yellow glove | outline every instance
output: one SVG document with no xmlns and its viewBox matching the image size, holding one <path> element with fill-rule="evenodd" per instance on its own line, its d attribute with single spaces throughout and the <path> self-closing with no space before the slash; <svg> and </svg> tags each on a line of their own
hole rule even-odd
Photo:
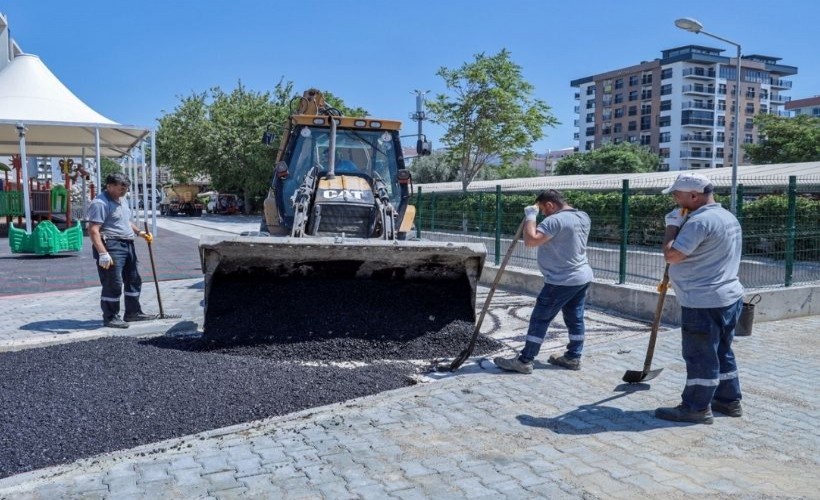
<svg viewBox="0 0 820 500">
<path fill-rule="evenodd" d="M 151 243 L 153 240 L 153 235 L 149 232 L 143 231 L 139 231 L 139 236 L 145 239 L 147 243 Z"/>
</svg>

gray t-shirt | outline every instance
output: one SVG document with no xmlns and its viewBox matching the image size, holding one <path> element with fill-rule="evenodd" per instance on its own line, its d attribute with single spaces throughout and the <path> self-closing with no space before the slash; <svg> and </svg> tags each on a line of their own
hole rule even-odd
<svg viewBox="0 0 820 500">
<path fill-rule="evenodd" d="M 131 215 L 130 209 L 126 203 L 115 201 L 108 196 L 107 192 L 103 191 L 91 202 L 88 211 L 88 221 L 94 223 L 101 224 L 101 234 L 107 238 L 116 239 L 135 240 L 135 235 L 130 223 Z"/>
<path fill-rule="evenodd" d="M 730 306 L 743 296 L 744 290 L 738 278 L 742 246 L 742 231 L 739 223 L 732 213 L 722 208 L 717 202 L 703 206 L 691 213 L 671 247 L 687 255 L 686 259 L 679 263 L 670 265 L 669 273 L 673 288 L 681 305 L 690 308 L 713 308 Z"/>
<path fill-rule="evenodd" d="M 551 238 L 548 242 L 539 246 L 537 250 L 537 259 L 539 268 L 548 284 L 567 286 L 574 286 L 586 284 L 593 280 L 593 273 L 587 259 L 586 248 L 591 225 L 590 217 L 584 212 L 574 209 L 565 209 L 545 218 L 537 227 L 537 231 L 546 235 Z"/>
</svg>

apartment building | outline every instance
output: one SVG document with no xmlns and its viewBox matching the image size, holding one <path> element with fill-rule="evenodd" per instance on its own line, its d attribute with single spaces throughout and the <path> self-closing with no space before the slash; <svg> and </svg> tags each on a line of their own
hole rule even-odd
<svg viewBox="0 0 820 500">
<path fill-rule="evenodd" d="M 579 151 L 584 152 L 609 143 L 630 142 L 647 146 L 663 158 L 662 170 L 687 170 L 729 167 L 733 161 L 735 84 L 736 80 L 736 58 L 722 55 L 725 50 L 697 45 L 687 45 L 661 51 L 663 57 L 632 66 L 574 80 L 570 84 L 580 90 L 575 93 L 577 114 L 575 139 Z M 792 99 L 782 93 L 792 88 L 792 82 L 782 78 L 797 73 L 797 67 L 780 64 L 780 58 L 761 55 L 741 56 L 739 134 L 741 143 L 740 164 L 745 164 L 742 145 L 759 142 L 758 130 L 753 121 L 757 114 L 766 113 L 789 116 L 783 106 Z"/>
<path fill-rule="evenodd" d="M 818 95 L 813 97 L 793 100 L 787 103 L 785 107 L 787 111 L 792 112 L 794 116 L 805 115 L 816 117 L 820 117 L 820 95 Z"/>
</svg>

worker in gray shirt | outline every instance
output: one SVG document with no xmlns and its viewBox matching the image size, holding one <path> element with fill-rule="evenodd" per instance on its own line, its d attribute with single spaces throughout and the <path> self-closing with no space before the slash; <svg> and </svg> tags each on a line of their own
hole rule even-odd
<svg viewBox="0 0 820 500">
<path fill-rule="evenodd" d="M 539 193 L 534 206 L 525 207 L 524 242 L 527 247 L 537 247 L 537 262 L 546 282 L 537 298 L 530 320 L 524 348 L 520 354 L 511 358 L 496 357 L 494 362 L 500 369 L 528 374 L 532 372 L 534 358 L 538 355 L 550 323 L 560 311 L 569 332 L 569 341 L 565 354 L 553 353 L 547 361 L 551 364 L 572 370 L 579 370 L 585 335 L 584 313 L 586 293 L 590 283 L 593 279 L 593 273 L 587 259 L 586 250 L 591 224 L 589 216 L 567 204 L 561 193 L 555 190 L 547 190 Z M 547 217 L 536 226 L 536 219 L 539 212 Z"/>
<path fill-rule="evenodd" d="M 742 415 L 738 370 L 732 347 L 735 327 L 741 313 L 744 289 L 738 278 L 742 246 L 742 230 L 735 216 L 715 201 L 710 180 L 700 174 L 683 173 L 663 193 L 671 193 L 679 207 L 667 214 L 663 251 L 665 259 L 669 264 L 669 274 L 676 297 L 681 306 L 682 353 L 686 363 L 687 377 L 680 404 L 675 407 L 656 409 L 655 417 L 666 420 L 709 424 L 713 423 L 713 410 L 735 418 Z M 682 209 L 689 210 L 688 217 L 683 215 Z"/>
<path fill-rule="evenodd" d="M 142 311 L 139 300 L 142 282 L 138 269 L 138 264 L 134 241 L 137 236 L 144 238 L 149 244 L 154 240 L 150 232 L 142 231 L 131 222 L 131 212 L 124 198 L 130 185 L 130 181 L 126 175 L 121 173 L 115 173 L 107 176 L 105 189 L 91 203 L 88 210 L 89 236 L 93 246 L 92 253 L 98 264 L 98 273 L 102 287 L 100 303 L 105 327 L 128 328 L 130 322 L 156 319 L 157 315 L 146 314 Z M 125 317 L 120 317 L 120 298 L 124 289 Z"/>
</svg>

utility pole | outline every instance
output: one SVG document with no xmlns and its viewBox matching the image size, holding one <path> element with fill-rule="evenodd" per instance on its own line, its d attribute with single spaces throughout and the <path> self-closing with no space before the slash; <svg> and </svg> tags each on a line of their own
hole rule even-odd
<svg viewBox="0 0 820 500">
<path fill-rule="evenodd" d="M 423 133 L 422 124 L 423 121 L 427 120 L 426 114 L 424 110 L 425 95 L 431 91 L 414 90 L 413 92 L 416 96 L 416 112 L 409 115 L 411 119 L 417 122 L 417 133 L 418 137 L 417 142 L 417 153 L 423 156 L 425 147 L 427 144 L 426 138 Z"/>
</svg>

